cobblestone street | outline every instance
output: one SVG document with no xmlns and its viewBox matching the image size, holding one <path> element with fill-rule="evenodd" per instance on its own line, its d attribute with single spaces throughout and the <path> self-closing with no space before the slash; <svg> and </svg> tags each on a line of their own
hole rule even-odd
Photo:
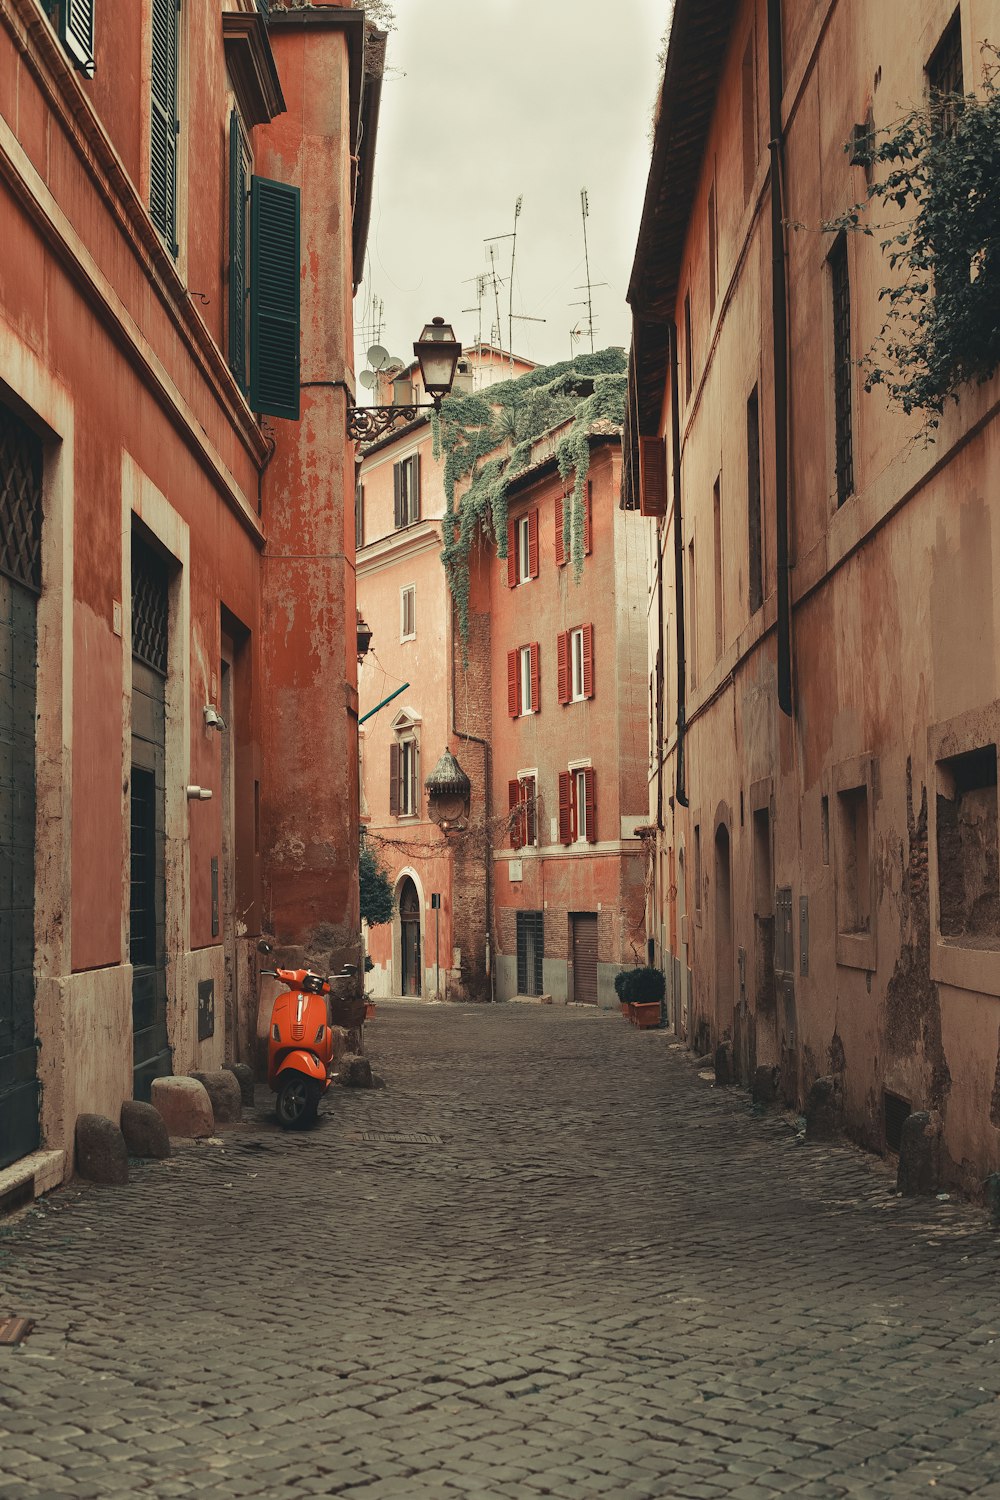
<svg viewBox="0 0 1000 1500">
<path fill-rule="evenodd" d="M 0 1349 L 0 1495 L 22 1500 L 46 1496 L 205 1496 L 524 1497 L 653 1497 L 1000 1496 L 1000 1253 L 983 1213 L 957 1202 L 898 1200 L 886 1165 L 845 1148 L 806 1146 L 780 1118 L 755 1118 L 744 1093 L 716 1090 L 665 1035 L 635 1033 L 616 1016 L 518 1005 L 478 1009 L 381 1004 L 368 1045 L 385 1090 L 332 1094 L 313 1134 L 282 1136 L 265 1112 L 218 1143 L 182 1148 L 168 1164 L 136 1165 L 127 1189 L 69 1188 L 0 1227 L 0 1310 L 34 1317 L 37 1327 L 20 1349 Z M 365 1139 L 374 1132 L 427 1134 L 441 1143 Z"/>
</svg>

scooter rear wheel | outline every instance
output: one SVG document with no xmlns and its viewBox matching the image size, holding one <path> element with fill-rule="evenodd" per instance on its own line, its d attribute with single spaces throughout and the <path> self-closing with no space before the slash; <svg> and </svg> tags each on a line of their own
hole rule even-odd
<svg viewBox="0 0 1000 1500">
<path fill-rule="evenodd" d="M 287 1129 L 306 1129 L 316 1121 L 322 1090 L 318 1084 L 300 1074 L 292 1074 L 279 1087 L 276 1102 L 276 1113 L 280 1124 Z"/>
</svg>

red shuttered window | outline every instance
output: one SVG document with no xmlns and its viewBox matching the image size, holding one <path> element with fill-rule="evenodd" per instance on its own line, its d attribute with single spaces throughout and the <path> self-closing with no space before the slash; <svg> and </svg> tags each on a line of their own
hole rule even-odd
<svg viewBox="0 0 1000 1500">
<path fill-rule="evenodd" d="M 522 847 L 524 840 L 524 822 L 521 793 L 521 784 L 517 779 L 513 779 L 508 782 L 508 802 L 510 818 L 511 841 L 512 847 L 516 849 Z"/>
<path fill-rule="evenodd" d="M 582 775 L 584 794 L 584 814 L 582 825 L 578 816 L 577 838 L 584 838 L 591 843 L 597 842 L 597 834 L 595 773 L 592 768 L 585 768 Z"/>
<path fill-rule="evenodd" d="M 537 842 L 536 794 L 536 779 L 533 775 L 521 779 L 520 783 L 521 791 L 521 798 L 524 809 L 524 841 L 529 846 L 534 846 Z"/>
<path fill-rule="evenodd" d="M 516 648 L 507 652 L 508 714 L 512 717 L 517 717 L 520 711 L 519 653 Z"/>
<path fill-rule="evenodd" d="M 585 698 L 592 698 L 594 694 L 594 684 L 593 661 L 594 656 L 593 643 L 593 625 L 589 624 L 583 627 L 583 694 Z"/>
<path fill-rule="evenodd" d="M 533 510 L 527 515 L 528 529 L 528 577 L 533 578 L 538 577 L 539 572 L 538 519 L 538 510 Z"/>
<path fill-rule="evenodd" d="M 540 708 L 540 651 L 538 643 L 532 643 L 529 648 L 530 654 L 530 699 L 532 710 L 537 713 Z"/>
<path fill-rule="evenodd" d="M 572 843 L 574 838 L 573 813 L 573 779 L 571 772 L 559 772 L 559 838 L 561 843 L 566 844 Z"/>
<path fill-rule="evenodd" d="M 516 524 L 513 520 L 509 520 L 507 531 L 507 583 L 509 588 L 514 588 L 518 582 L 518 556 Z"/>
<path fill-rule="evenodd" d="M 640 512 L 643 516 L 655 518 L 664 517 L 667 512 L 667 483 L 665 441 L 658 437 L 640 437 Z"/>
</svg>

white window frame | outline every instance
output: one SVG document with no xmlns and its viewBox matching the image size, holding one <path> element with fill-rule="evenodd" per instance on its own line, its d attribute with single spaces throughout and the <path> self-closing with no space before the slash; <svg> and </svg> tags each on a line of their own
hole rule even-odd
<svg viewBox="0 0 1000 1500">
<path fill-rule="evenodd" d="M 531 699 L 531 646 L 519 647 L 518 661 L 519 691 L 519 712 L 521 716 L 526 716 L 536 713 L 536 706 Z"/>
<path fill-rule="evenodd" d="M 417 763 L 418 740 L 415 732 L 399 738 L 400 760 L 400 808 L 398 816 L 402 818 L 418 816 L 419 808 L 419 791 L 416 785 L 415 771 Z"/>
<path fill-rule="evenodd" d="M 522 584 L 531 579 L 530 556 L 530 534 L 529 515 L 518 518 L 516 523 L 518 578 L 518 583 Z"/>
<path fill-rule="evenodd" d="M 416 638 L 415 617 L 415 584 L 410 584 L 400 588 L 400 639 L 402 643 Z M 407 610 L 406 606 L 407 596 L 410 600 L 410 631 L 407 630 Z"/>
<path fill-rule="evenodd" d="M 584 688 L 584 627 L 579 627 L 570 631 L 570 683 L 571 691 L 570 702 L 584 701 L 586 695 Z"/>
<path fill-rule="evenodd" d="M 572 802 L 575 843 L 586 843 L 588 831 L 586 824 L 586 785 L 584 768 L 574 768 L 572 772 L 573 778 L 573 798 Z"/>
</svg>

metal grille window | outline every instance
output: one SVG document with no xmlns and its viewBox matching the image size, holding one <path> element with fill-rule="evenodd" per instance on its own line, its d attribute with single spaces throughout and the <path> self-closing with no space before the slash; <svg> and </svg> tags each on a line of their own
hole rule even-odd
<svg viewBox="0 0 1000 1500">
<path fill-rule="evenodd" d="M 851 313 L 849 270 L 846 234 L 840 234 L 830 256 L 833 316 L 834 354 L 834 392 L 836 473 L 838 505 L 842 505 L 854 490 L 852 411 Z"/>
<path fill-rule="evenodd" d="M 138 539 L 133 539 L 131 564 L 132 580 L 132 654 L 163 677 L 167 674 L 168 577 L 166 564 L 153 550 Z"/>
<path fill-rule="evenodd" d="M 42 463 L 41 444 L 37 437 L 12 411 L 0 404 L 0 572 L 38 593 L 41 587 Z"/>
<path fill-rule="evenodd" d="M 524 911 L 520 910 L 516 913 L 517 978 L 518 994 L 539 995 L 543 989 L 544 921 L 544 913 L 539 910 Z"/>
<path fill-rule="evenodd" d="M 960 12 L 957 8 L 926 68 L 930 90 L 932 106 L 937 114 L 936 126 L 939 133 L 946 138 L 954 135 L 961 106 L 958 96 L 964 93 L 964 81 Z"/>
</svg>

